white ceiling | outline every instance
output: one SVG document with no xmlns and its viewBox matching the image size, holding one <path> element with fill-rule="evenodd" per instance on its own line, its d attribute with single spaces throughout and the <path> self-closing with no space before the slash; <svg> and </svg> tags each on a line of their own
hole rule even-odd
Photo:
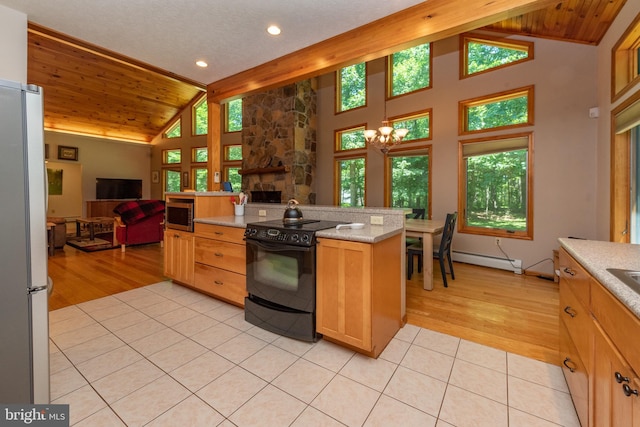
<svg viewBox="0 0 640 427">
<path fill-rule="evenodd" d="M 202 83 L 208 84 L 358 27 L 422 2 L 419 0 L 152 0 L 0 0 L 1 5 L 26 13 L 29 21 Z M 266 34 L 266 27 L 274 23 L 282 28 L 282 35 L 275 37 Z M 203 70 L 195 65 L 195 60 L 204 60 L 210 65 Z"/>
</svg>

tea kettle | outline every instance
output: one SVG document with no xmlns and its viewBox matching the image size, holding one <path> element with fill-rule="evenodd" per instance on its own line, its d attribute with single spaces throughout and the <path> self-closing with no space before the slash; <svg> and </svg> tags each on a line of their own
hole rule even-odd
<svg viewBox="0 0 640 427">
<path fill-rule="evenodd" d="M 290 199 L 287 204 L 287 208 L 285 210 L 283 220 L 284 224 L 294 224 L 299 222 L 303 219 L 303 215 L 301 211 L 297 206 L 300 203 L 294 199 Z"/>
</svg>

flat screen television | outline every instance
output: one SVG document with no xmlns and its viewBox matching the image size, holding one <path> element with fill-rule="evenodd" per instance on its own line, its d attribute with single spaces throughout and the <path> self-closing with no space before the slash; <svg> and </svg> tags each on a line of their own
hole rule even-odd
<svg viewBox="0 0 640 427">
<path fill-rule="evenodd" d="M 96 178 L 96 199 L 142 199 L 142 179 L 122 179 Z"/>
</svg>

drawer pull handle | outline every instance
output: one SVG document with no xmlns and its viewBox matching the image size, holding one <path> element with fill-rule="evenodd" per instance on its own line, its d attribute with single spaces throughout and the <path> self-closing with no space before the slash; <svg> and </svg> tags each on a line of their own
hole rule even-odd
<svg viewBox="0 0 640 427">
<path fill-rule="evenodd" d="M 634 389 L 630 389 L 632 388 L 627 384 L 625 384 L 622 386 L 624 394 L 629 397 L 629 396 L 633 395 L 638 396 L 638 391 Z"/>
<path fill-rule="evenodd" d="M 621 383 L 624 382 L 628 383 L 630 381 L 628 377 L 624 377 L 621 373 L 617 372 L 615 372 L 615 379 L 617 383 Z"/>
<path fill-rule="evenodd" d="M 219 281 L 220 280 L 216 280 L 213 282 L 217 285 L 223 285 L 223 282 Z"/>
<path fill-rule="evenodd" d="M 214 234 L 219 235 L 223 235 L 224 233 L 219 231 L 215 231 Z"/>
<path fill-rule="evenodd" d="M 577 314 L 574 309 L 573 310 L 570 306 L 566 306 L 563 311 L 571 317 L 574 318 L 576 315 Z"/>
<path fill-rule="evenodd" d="M 565 267 L 563 271 L 571 276 L 575 276 L 576 273 L 571 269 L 569 267 Z"/>
<path fill-rule="evenodd" d="M 563 362 L 564 366 L 572 373 L 576 371 L 574 370 L 577 368 L 568 365 L 568 361 L 569 362 L 573 363 L 569 357 L 566 357 Z"/>
<path fill-rule="evenodd" d="M 223 254 L 219 252 L 216 252 L 214 255 L 218 257 L 223 257 Z"/>
</svg>

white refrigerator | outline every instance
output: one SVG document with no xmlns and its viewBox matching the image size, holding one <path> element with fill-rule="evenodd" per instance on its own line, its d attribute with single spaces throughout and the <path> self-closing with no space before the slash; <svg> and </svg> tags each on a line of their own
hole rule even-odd
<svg viewBox="0 0 640 427">
<path fill-rule="evenodd" d="M 0 80 L 0 198 L 0 335 L 0 404 L 48 404 L 50 399 L 49 388 L 49 354 L 47 274 L 46 185 L 43 132 L 43 105 L 41 88 L 35 86 Z"/>
</svg>

